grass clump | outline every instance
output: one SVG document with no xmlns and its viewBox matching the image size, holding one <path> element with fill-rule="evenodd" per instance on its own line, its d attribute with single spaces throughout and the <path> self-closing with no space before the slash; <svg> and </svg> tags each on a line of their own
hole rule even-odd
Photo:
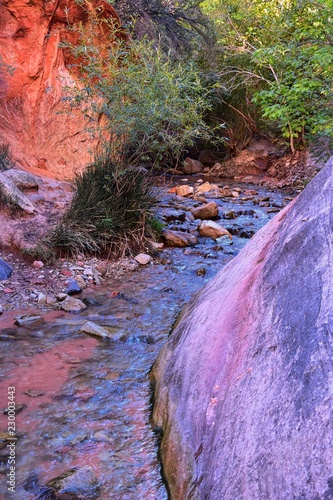
<svg viewBox="0 0 333 500">
<path fill-rule="evenodd" d="M 80 253 L 86 254 L 96 253 L 116 257 L 122 257 L 143 249 L 148 245 L 149 223 L 151 219 L 151 209 L 154 202 L 154 195 L 153 190 L 149 183 L 147 172 L 143 169 L 131 167 L 124 168 L 112 161 L 108 156 L 104 156 L 88 166 L 86 170 L 77 176 L 75 181 L 76 189 L 71 205 L 61 222 L 48 237 L 48 244 L 62 254 L 76 255 Z"/>
<path fill-rule="evenodd" d="M 9 145 L 4 143 L 0 143 L 0 172 L 3 172 L 13 167 L 14 166 L 14 162 L 13 162 L 10 150 Z"/>
</svg>

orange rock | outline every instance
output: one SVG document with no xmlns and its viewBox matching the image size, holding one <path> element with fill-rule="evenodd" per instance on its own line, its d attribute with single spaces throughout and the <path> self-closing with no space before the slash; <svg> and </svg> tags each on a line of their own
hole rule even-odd
<svg viewBox="0 0 333 500">
<path fill-rule="evenodd" d="M 103 16 L 119 21 L 118 15 L 110 4 L 103 0 L 80 3 L 70 0 L 57 0 L 26 2 L 22 0 L 9 0 L 0 4 L 0 93 L 0 135 L 3 142 L 9 143 L 14 159 L 26 170 L 42 169 L 58 178 L 71 178 L 75 172 L 91 160 L 91 150 L 94 146 L 86 130 L 86 123 L 82 114 L 75 110 L 69 114 L 65 113 L 64 87 L 79 83 L 73 71 L 73 56 L 61 46 L 61 41 L 75 42 L 76 33 L 71 30 L 75 25 L 81 23 L 85 27 L 89 22 L 87 13 L 96 7 L 103 10 Z M 102 35 L 96 32 L 96 39 L 98 42 Z"/>
</svg>

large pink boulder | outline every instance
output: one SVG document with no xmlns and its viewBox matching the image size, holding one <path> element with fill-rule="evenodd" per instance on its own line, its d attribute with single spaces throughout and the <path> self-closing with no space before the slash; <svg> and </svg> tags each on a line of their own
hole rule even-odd
<svg viewBox="0 0 333 500">
<path fill-rule="evenodd" d="M 333 396 L 332 392 L 333 328 L 333 247 L 332 243 L 333 215 L 333 176 L 331 160 L 299 196 L 254 237 L 237 257 L 224 268 L 187 306 L 153 368 L 152 377 L 156 384 L 153 423 L 162 430 L 161 456 L 172 499 L 246 500 L 253 499 L 333 499 Z"/>
</svg>

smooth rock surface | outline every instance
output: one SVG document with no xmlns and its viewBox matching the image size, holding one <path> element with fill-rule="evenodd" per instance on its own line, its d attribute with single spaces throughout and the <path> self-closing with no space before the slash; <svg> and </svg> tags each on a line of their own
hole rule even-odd
<svg viewBox="0 0 333 500">
<path fill-rule="evenodd" d="M 38 189 L 38 182 L 37 177 L 28 172 L 21 170 L 12 168 L 1 173 L 11 180 L 20 190 L 29 189 Z"/>
<path fill-rule="evenodd" d="M 332 305 L 333 277 L 332 223 L 333 219 L 333 161 L 331 160 L 297 198 L 256 234 L 243 250 L 187 306 L 153 368 L 152 377 L 156 384 L 153 423 L 163 430 L 161 454 L 165 476 L 173 499 L 232 499 L 243 500 L 328 499 L 333 497 L 332 451 L 333 447 L 332 407 L 333 311 Z"/>
<path fill-rule="evenodd" d="M 4 173 L 0 173 L 0 187 L 1 191 L 8 200 L 10 204 L 16 205 L 29 214 L 33 214 L 36 210 L 36 209 L 29 199 L 26 197 L 14 183 L 13 181 L 4 175 Z"/>
</svg>

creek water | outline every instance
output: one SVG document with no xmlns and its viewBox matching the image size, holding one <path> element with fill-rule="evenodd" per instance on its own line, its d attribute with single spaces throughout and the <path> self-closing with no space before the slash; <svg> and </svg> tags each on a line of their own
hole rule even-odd
<svg viewBox="0 0 333 500">
<path fill-rule="evenodd" d="M 43 317 L 26 327 L 12 327 L 0 331 L 2 340 L 0 381 L 1 415 L 0 486 L 1 498 L 34 499 L 79 498 L 163 500 L 169 498 L 162 479 L 157 450 L 158 443 L 150 422 L 151 406 L 151 389 L 149 381 L 149 371 L 172 328 L 184 304 L 220 270 L 246 243 L 249 237 L 261 227 L 275 214 L 270 211 L 280 209 L 291 200 L 291 193 L 232 183 L 232 187 L 242 189 L 239 198 L 217 198 L 221 218 L 218 222 L 232 231 L 233 242 L 218 243 L 209 238 L 201 238 L 194 248 L 166 248 L 148 265 L 116 281 L 109 281 L 98 287 L 87 289 L 82 295 L 90 304 L 81 314 L 70 314 L 62 311 L 38 312 Z M 49 481 L 72 468 L 90 465 L 99 484 L 98 490 L 84 494 L 74 491 L 59 497 L 46 486 Z M 8 387 L 15 387 L 16 404 L 20 405 L 16 415 L 16 493 L 7 491 L 8 449 L 6 445 L 7 417 L 3 412 L 7 405 Z M 169 208 L 186 211 L 195 205 L 195 201 L 166 194 L 164 189 L 158 207 L 158 214 L 167 220 Z M 79 331 L 81 325 L 88 320 L 111 328 L 114 333 L 113 339 L 97 339 Z M 199 221 L 180 222 L 172 219 L 168 225 L 176 230 L 195 229 Z M 253 196 L 241 195 L 247 189 L 253 189 L 258 193 Z M 17 316 L 23 311 L 14 311 Z"/>
</svg>

